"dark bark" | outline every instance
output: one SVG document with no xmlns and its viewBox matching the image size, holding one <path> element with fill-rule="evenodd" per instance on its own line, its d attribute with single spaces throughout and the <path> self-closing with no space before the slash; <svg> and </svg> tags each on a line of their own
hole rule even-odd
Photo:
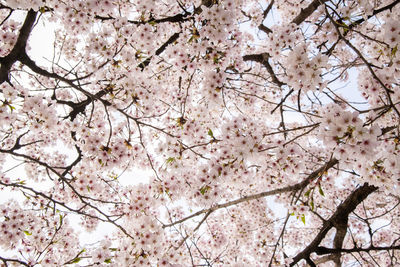
<svg viewBox="0 0 400 267">
<path fill-rule="evenodd" d="M 243 56 L 243 60 L 246 61 L 254 61 L 259 63 L 263 65 L 267 70 L 271 76 L 272 82 L 278 85 L 279 86 L 285 85 L 285 83 L 281 82 L 277 77 L 273 70 L 273 69 L 268 60 L 270 56 L 269 55 L 268 53 L 263 53 L 259 54 L 255 54 L 247 55 Z"/>
<path fill-rule="evenodd" d="M 248 55 L 243 56 L 243 60 L 246 61 L 254 61 L 259 63 L 263 65 L 267 70 L 271 76 L 272 81 L 279 86 L 285 85 L 285 83 L 284 83 L 279 80 L 274 72 L 272 67 L 269 62 L 270 55 L 267 53 L 262 53 L 258 54 L 254 54 Z M 322 4 L 328 0 L 315 0 L 306 8 L 301 10 L 301 12 L 290 22 L 298 25 L 300 24 L 308 17 Z M 269 11 L 268 9 L 272 8 L 271 4 L 267 9 Z M 269 31 L 267 32 L 272 32 L 272 31 L 268 29 Z"/>
<path fill-rule="evenodd" d="M 298 25 L 300 24 L 306 19 L 314 12 L 318 9 L 319 6 L 327 1 L 328 0 L 314 0 L 311 4 L 304 9 L 302 9 L 300 13 L 292 20 L 292 23 L 294 23 Z"/>
<path fill-rule="evenodd" d="M 20 56 L 26 54 L 26 49 L 27 41 L 33 28 L 34 23 L 36 19 L 37 12 L 36 12 L 31 9 L 28 12 L 24 22 L 20 30 L 16 43 L 10 53 L 6 56 L 0 58 L 1 67 L 0 68 L 0 84 L 6 81 L 10 83 L 9 74 L 10 76 L 10 71 L 14 63 L 19 60 Z"/>
<path fill-rule="evenodd" d="M 345 253 L 360 252 L 379 251 L 400 250 L 400 245 L 394 245 L 392 246 L 378 247 L 372 246 L 365 248 L 360 248 L 356 247 L 349 249 L 342 249 L 344 248 L 337 249 L 333 248 L 329 248 L 322 246 L 318 246 L 314 252 L 318 255 L 323 255 L 337 253 Z"/>
<path fill-rule="evenodd" d="M 342 231 L 344 223 L 347 228 L 347 222 L 349 214 L 354 211 L 356 207 L 372 193 L 378 189 L 377 187 L 365 183 L 365 184 L 358 188 L 350 194 L 344 202 L 338 206 L 335 213 L 327 220 L 323 224 L 322 228 L 311 243 L 302 251 L 295 256 L 290 266 L 293 266 L 303 259 L 307 260 L 312 253 L 316 253 L 318 246 L 332 227 L 334 227 Z M 337 245 L 341 245 L 339 241 Z"/>
</svg>

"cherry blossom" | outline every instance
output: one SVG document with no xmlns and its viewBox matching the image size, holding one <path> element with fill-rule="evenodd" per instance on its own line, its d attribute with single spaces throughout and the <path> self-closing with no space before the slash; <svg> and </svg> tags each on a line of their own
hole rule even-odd
<svg viewBox="0 0 400 267">
<path fill-rule="evenodd" d="M 400 76 L 400 6 L 397 0 L 372 1 L 284 0 L 254 1 L 231 0 L 97 1 L 44 1 L 8 0 L 0 3 L 0 206 L 0 261 L 3 266 L 51 266 L 60 265 L 91 266 L 399 266 L 400 164 L 399 138 L 400 100 L 399 80 Z M 44 28 L 47 36 L 39 36 L 39 30 Z"/>
</svg>

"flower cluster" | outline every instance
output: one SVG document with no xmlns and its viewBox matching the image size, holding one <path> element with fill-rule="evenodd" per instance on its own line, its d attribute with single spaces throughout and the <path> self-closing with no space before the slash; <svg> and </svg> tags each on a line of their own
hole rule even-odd
<svg viewBox="0 0 400 267">
<path fill-rule="evenodd" d="M 389 18 L 383 26 L 383 34 L 382 36 L 384 37 L 385 41 L 392 49 L 400 44 L 400 23 L 397 19 Z"/>
<path fill-rule="evenodd" d="M 76 250 L 79 249 L 78 238 L 70 226 L 67 218 L 62 213 L 51 215 L 53 212 L 44 210 L 39 211 L 29 210 L 24 210 L 16 201 L 11 201 L 0 206 L 0 234 L 5 237 L 1 240 L 0 245 L 5 250 L 18 249 L 21 255 L 32 265 L 40 263 L 44 266 L 54 266 L 56 262 L 62 263 L 74 258 Z M 43 254 L 44 250 L 48 253 Z"/>
<path fill-rule="evenodd" d="M 17 118 L 16 112 L 12 112 L 15 110 L 20 107 L 19 106 L 18 99 L 17 95 L 20 87 L 16 88 L 13 88 L 8 84 L 3 83 L 0 87 L 0 129 L 9 130 L 10 125 L 13 125 Z"/>
<path fill-rule="evenodd" d="M 385 69 L 384 71 L 380 70 L 376 71 L 376 75 L 377 74 L 382 84 L 378 80 L 370 77 L 370 73 L 368 69 L 364 69 L 360 70 L 358 77 L 359 82 L 358 86 L 360 90 L 363 97 L 368 100 L 368 103 L 373 107 L 378 107 L 385 104 L 388 101 L 386 89 L 382 85 L 383 84 L 387 89 L 394 91 L 392 96 L 391 96 L 393 100 L 400 100 L 400 95 L 399 90 L 395 90 L 398 88 L 395 84 L 396 84 L 396 74 L 400 69 L 400 68 L 392 66 L 392 68 Z M 398 104 L 397 102 L 394 103 Z"/>
<path fill-rule="evenodd" d="M 216 44 L 222 44 L 228 37 L 234 27 L 235 22 L 235 14 L 234 1 L 228 0 L 230 1 L 224 1 L 224 6 L 218 5 L 213 5 L 205 10 L 201 16 L 200 15 L 201 20 L 205 20 L 209 22 L 205 25 L 203 25 L 199 32 L 201 38 L 204 38 Z"/>
<path fill-rule="evenodd" d="M 381 133 L 380 129 L 376 124 L 369 127 L 365 127 L 363 122 L 359 116 L 358 112 L 345 111 L 342 106 L 335 104 L 331 104 L 326 107 L 324 114 L 324 118 L 321 123 L 321 136 L 323 139 L 326 146 L 330 148 L 334 148 L 334 156 L 338 159 L 346 161 L 354 159 L 363 160 L 370 160 L 375 158 L 375 150 L 377 146 L 377 138 Z"/>
<path fill-rule="evenodd" d="M 0 41 L 2 44 L 0 47 L 0 56 L 4 56 L 8 54 L 10 52 L 14 45 L 17 39 L 17 30 L 19 27 L 19 22 L 13 20 L 9 20 L 2 24 L 0 29 L 2 33 L 0 36 Z"/>
<path fill-rule="evenodd" d="M 0 244 L 3 248 L 8 249 L 18 246 L 20 242 L 24 237 L 24 231 L 29 231 L 31 226 L 30 225 L 30 220 L 33 220 L 27 218 L 27 214 L 21 210 L 18 204 L 14 202 L 13 205 L 9 205 L 3 205 L 0 207 L 2 220 L 0 228 L 1 228 L 1 233 L 5 238 L 1 240 L 4 241 Z M 15 206 L 12 209 L 11 206 Z"/>
<path fill-rule="evenodd" d="M 308 50 L 305 45 L 297 45 L 293 50 L 289 52 L 286 59 L 287 67 L 286 71 L 287 75 L 284 79 L 285 82 L 296 90 L 300 90 L 301 89 L 306 92 L 312 90 L 310 91 L 322 90 L 326 85 L 323 81 L 321 76 L 322 72 L 322 68 L 328 68 L 327 62 L 328 60 L 327 56 L 319 54 L 311 59 L 309 59 Z"/>
<path fill-rule="evenodd" d="M 202 85 L 204 91 L 204 95 L 206 96 L 209 101 L 210 106 L 213 107 L 215 102 L 216 103 L 220 103 L 221 97 L 221 91 L 225 81 L 226 77 L 225 73 L 213 71 L 214 70 L 211 70 L 204 74 L 204 81 Z"/>
<path fill-rule="evenodd" d="M 292 48 L 296 46 L 301 39 L 301 34 L 298 30 L 298 26 L 292 22 L 291 24 L 277 25 L 272 28 L 273 32 L 268 35 L 269 41 L 267 44 L 268 54 L 273 57 L 279 57 L 281 54 L 283 48 Z"/>
</svg>

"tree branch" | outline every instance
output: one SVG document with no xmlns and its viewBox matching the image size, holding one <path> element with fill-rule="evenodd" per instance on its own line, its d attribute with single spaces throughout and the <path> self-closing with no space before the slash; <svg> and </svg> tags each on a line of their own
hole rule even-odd
<svg viewBox="0 0 400 267">
<path fill-rule="evenodd" d="M 300 24 L 314 12 L 319 6 L 327 1 L 328 0 L 315 0 L 309 4 L 306 8 L 301 10 L 301 11 L 292 21 L 292 23 L 294 23 L 298 25 Z"/>
<path fill-rule="evenodd" d="M 285 83 L 281 82 L 276 76 L 271 65 L 268 60 L 271 56 L 267 53 L 262 53 L 258 54 L 254 54 L 242 56 L 244 61 L 255 61 L 265 66 L 267 70 L 271 76 L 273 82 L 279 86 L 285 85 Z M 301 10 L 301 12 L 290 22 L 299 25 L 308 17 L 322 4 L 328 0 L 315 0 L 306 8 Z M 274 1 L 271 1 L 270 5 L 267 8 L 264 13 L 264 18 L 268 13 L 272 6 Z M 259 28 L 267 33 L 273 32 L 264 26 L 266 29 L 262 28 L 262 23 Z"/>
<path fill-rule="evenodd" d="M 257 62 L 261 64 L 266 68 L 268 72 L 271 76 L 272 81 L 280 87 L 286 84 L 279 80 L 273 70 L 273 69 L 268 60 L 270 56 L 268 53 L 262 53 L 258 54 L 252 54 L 243 56 L 243 60 L 246 61 L 253 61 Z"/>
<path fill-rule="evenodd" d="M 306 259 L 310 257 L 311 253 L 316 252 L 317 248 L 320 243 L 325 237 L 329 230 L 333 227 L 340 227 L 348 217 L 351 212 L 364 200 L 368 197 L 368 195 L 377 190 L 378 188 L 367 183 L 358 188 L 350 194 L 344 202 L 337 207 L 336 211 L 328 220 L 324 222 L 322 227 L 320 231 L 311 243 L 302 251 L 295 256 L 290 266 L 293 266 L 303 259 Z"/>
<path fill-rule="evenodd" d="M 28 12 L 24 22 L 20 30 L 20 32 L 16 42 L 12 50 L 8 55 L 4 57 L 0 57 L 0 65 L 1 63 L 0 72 L 0 85 L 6 80 L 10 84 L 9 76 L 10 70 L 13 65 L 19 58 L 21 54 L 26 54 L 26 49 L 27 41 L 29 37 L 36 19 L 37 12 L 36 12 L 31 9 Z"/>
<path fill-rule="evenodd" d="M 170 227 L 174 225 L 179 224 L 187 220 L 198 216 L 204 213 L 213 212 L 222 208 L 226 208 L 235 205 L 245 202 L 273 195 L 287 192 L 296 191 L 302 189 L 306 186 L 312 181 L 317 178 L 323 173 L 338 163 L 338 159 L 332 159 L 326 164 L 310 174 L 306 179 L 301 182 L 294 185 L 289 186 L 268 191 L 263 192 L 256 194 L 243 197 L 235 200 L 220 204 L 218 204 L 210 208 L 204 209 L 190 215 L 180 220 L 173 222 L 169 224 L 163 225 L 163 229 L 164 228 Z"/>
<path fill-rule="evenodd" d="M 349 249 L 342 249 L 344 248 L 337 249 L 333 248 L 329 248 L 322 246 L 318 246 L 315 250 L 314 252 L 318 255 L 322 255 L 334 253 L 343 253 L 362 252 L 376 251 L 391 250 L 400 250 L 400 245 L 396 245 L 398 246 L 393 246 L 379 247 L 371 246 L 367 248 L 360 248 L 356 247 Z"/>
<path fill-rule="evenodd" d="M 8 267 L 7 262 L 17 263 L 24 266 L 29 266 L 27 267 L 31 266 L 25 262 L 22 261 L 17 259 L 5 258 L 0 256 L 0 260 L 5 264 L 6 267 L 7 265 Z"/>
</svg>

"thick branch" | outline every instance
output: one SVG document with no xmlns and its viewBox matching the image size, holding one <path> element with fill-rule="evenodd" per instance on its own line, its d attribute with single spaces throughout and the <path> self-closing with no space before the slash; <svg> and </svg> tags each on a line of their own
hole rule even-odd
<svg viewBox="0 0 400 267">
<path fill-rule="evenodd" d="M 318 255 L 322 255 L 334 253 L 345 253 L 360 252 L 379 251 L 400 250 L 400 245 L 395 245 L 397 246 L 391 246 L 379 247 L 371 246 L 367 248 L 360 248 L 356 247 L 349 249 L 345 249 L 341 248 L 339 249 L 323 247 L 324 246 L 318 246 L 314 252 Z"/>
<path fill-rule="evenodd" d="M 167 47 L 169 45 L 173 43 L 179 38 L 180 32 L 176 32 L 178 33 L 175 33 L 161 46 L 156 50 L 155 55 L 160 55 Z M 149 65 L 152 57 L 147 57 L 146 60 L 139 64 L 139 66 L 142 70 L 147 66 Z"/>
<path fill-rule="evenodd" d="M 343 224 L 344 220 L 346 220 L 351 212 L 364 200 L 368 197 L 368 195 L 377 190 L 379 188 L 366 183 L 358 188 L 350 194 L 344 202 L 337 207 L 336 211 L 328 220 L 324 222 L 322 227 L 320 231 L 311 243 L 301 252 L 294 257 L 292 262 L 290 266 L 296 265 L 300 260 L 309 258 L 312 252 L 316 252 L 317 248 L 320 243 L 325 237 L 329 230 L 333 227 L 338 227 Z"/>
<path fill-rule="evenodd" d="M 0 58 L 1 67 L 0 68 L 0 85 L 5 81 L 10 82 L 9 77 L 10 70 L 13 64 L 18 60 L 21 54 L 26 54 L 26 49 L 27 41 L 32 30 L 36 17 L 37 13 L 31 9 L 28 12 L 24 22 L 22 26 L 17 40 L 13 48 L 10 53 L 6 56 Z"/>
<path fill-rule="evenodd" d="M 336 231 L 333 243 L 335 249 L 341 249 L 343 244 L 344 239 L 346 235 L 347 231 L 348 217 L 343 217 L 342 220 L 335 225 Z M 337 267 L 339 267 L 341 266 L 340 257 L 341 259 L 341 255 L 340 253 L 336 253 L 333 255 L 333 259 L 332 259 Z"/>
<path fill-rule="evenodd" d="M 300 13 L 292 20 L 292 23 L 294 23 L 298 25 L 300 24 L 307 18 L 316 10 L 317 10 L 320 5 L 327 1 L 328 0 L 314 0 L 311 4 L 304 9 L 302 9 Z"/>
<path fill-rule="evenodd" d="M 263 16 L 263 20 L 265 20 L 269 13 L 272 9 L 273 3 L 274 5 L 274 0 L 271 0 L 271 1 L 266 9 L 265 11 L 264 9 Z M 272 33 L 272 30 L 267 27 L 261 23 L 258 27 L 258 29 L 263 31 L 268 34 L 268 33 Z"/>
<path fill-rule="evenodd" d="M 0 256 L 0 260 L 6 265 L 4 266 L 7 266 L 7 262 L 17 263 L 23 266 L 31 266 L 25 262 L 22 261 L 17 259 L 5 258 Z"/>
<path fill-rule="evenodd" d="M 252 54 L 243 56 L 243 60 L 246 61 L 254 61 L 259 63 L 263 65 L 267 70 L 271 76 L 272 81 L 279 86 L 285 85 L 285 83 L 281 82 L 277 77 L 273 70 L 273 69 L 268 60 L 270 56 L 269 55 L 268 53 L 262 53 L 258 54 Z"/>
<path fill-rule="evenodd" d="M 197 7 L 195 7 L 193 12 L 189 12 L 185 11 L 184 13 L 179 13 L 172 16 L 165 17 L 161 18 L 154 18 L 152 17 L 148 20 L 142 20 L 136 21 L 132 20 L 128 20 L 128 22 L 136 25 L 153 24 L 163 23 L 167 22 L 174 23 L 179 23 L 187 21 L 193 19 L 192 15 L 198 14 L 202 11 L 201 9 L 201 5 Z M 102 21 L 112 20 L 116 19 L 110 15 L 106 16 L 96 15 L 93 17 Z"/>
</svg>

